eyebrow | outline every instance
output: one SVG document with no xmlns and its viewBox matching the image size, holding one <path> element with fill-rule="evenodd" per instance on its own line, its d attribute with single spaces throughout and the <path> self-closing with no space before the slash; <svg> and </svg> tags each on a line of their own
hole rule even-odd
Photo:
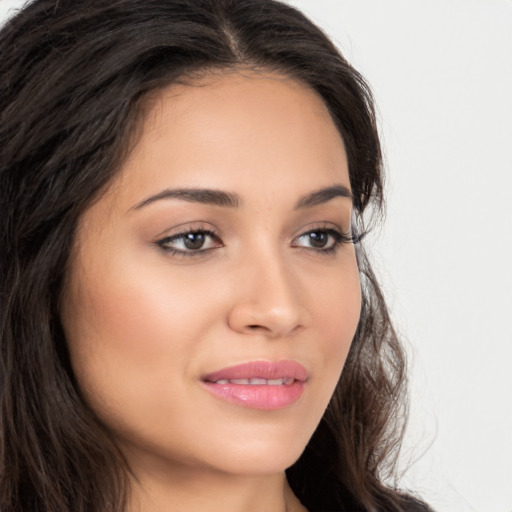
<svg viewBox="0 0 512 512">
<path fill-rule="evenodd" d="M 353 197 L 351 191 L 344 185 L 338 184 L 332 186 L 326 187 L 308 194 L 300 198 L 296 204 L 295 209 L 304 209 L 323 204 L 337 197 L 351 198 Z"/>
<path fill-rule="evenodd" d="M 182 188 L 178 189 L 166 189 L 137 203 L 131 210 L 137 210 L 162 199 L 174 199 L 217 206 L 235 208 L 241 204 L 241 200 L 237 194 L 213 189 L 189 188 Z M 352 194 L 348 187 L 339 184 L 323 188 L 303 196 L 298 200 L 295 206 L 295 210 L 308 208 L 325 203 L 337 197 L 352 198 Z"/>
<path fill-rule="evenodd" d="M 136 210 L 144 207 L 156 201 L 164 199 L 178 199 L 184 201 L 234 208 L 240 206 L 240 200 L 238 195 L 218 190 L 194 188 L 183 188 L 179 189 L 166 189 L 157 194 L 147 198 L 135 205 L 132 209 Z"/>
</svg>

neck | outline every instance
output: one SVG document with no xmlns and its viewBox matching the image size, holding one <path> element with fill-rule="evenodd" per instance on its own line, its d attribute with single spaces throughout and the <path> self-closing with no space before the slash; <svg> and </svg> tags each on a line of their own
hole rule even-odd
<svg viewBox="0 0 512 512">
<path fill-rule="evenodd" d="M 128 512 L 173 512 L 181 510 L 188 510 L 196 512 L 260 512 L 264 511 L 281 512 L 307 512 L 293 493 L 287 482 L 284 472 L 271 475 L 233 475 L 211 470 L 200 470 L 196 468 L 182 467 L 167 474 L 152 472 L 137 476 L 137 480 L 132 481 Z"/>
</svg>

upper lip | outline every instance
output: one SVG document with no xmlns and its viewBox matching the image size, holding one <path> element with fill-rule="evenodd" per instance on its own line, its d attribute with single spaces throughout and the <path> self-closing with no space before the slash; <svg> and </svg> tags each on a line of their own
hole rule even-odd
<svg viewBox="0 0 512 512">
<path fill-rule="evenodd" d="M 283 378 L 292 378 L 299 381 L 306 381 L 308 377 L 308 373 L 305 367 L 293 360 L 281 360 L 276 362 L 261 360 L 256 360 L 224 368 L 208 374 L 203 377 L 203 381 L 210 382 L 216 382 L 221 380 L 261 378 L 267 380 Z"/>
</svg>

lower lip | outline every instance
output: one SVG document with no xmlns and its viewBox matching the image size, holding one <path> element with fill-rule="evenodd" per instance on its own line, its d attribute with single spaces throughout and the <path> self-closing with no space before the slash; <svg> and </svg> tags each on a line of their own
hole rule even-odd
<svg viewBox="0 0 512 512">
<path fill-rule="evenodd" d="M 292 384 L 284 385 L 254 385 L 232 384 L 219 384 L 211 382 L 203 382 L 204 386 L 215 395 L 229 402 L 250 408 L 265 410 L 275 410 L 284 408 L 291 405 L 299 400 L 304 390 L 305 382 L 296 380 Z"/>
</svg>

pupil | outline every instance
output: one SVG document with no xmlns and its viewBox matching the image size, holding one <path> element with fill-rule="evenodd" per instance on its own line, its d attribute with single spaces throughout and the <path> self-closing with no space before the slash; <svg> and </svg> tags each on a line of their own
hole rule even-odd
<svg viewBox="0 0 512 512">
<path fill-rule="evenodd" d="M 315 232 L 313 232 L 309 234 L 311 243 L 312 246 L 318 248 L 324 247 L 327 243 L 328 239 L 328 235 L 327 233 L 319 232 L 321 233 Z"/>
<path fill-rule="evenodd" d="M 187 249 L 199 249 L 203 246 L 205 241 L 205 237 L 203 233 L 190 233 L 186 235 L 184 240 L 184 244 Z"/>
</svg>

